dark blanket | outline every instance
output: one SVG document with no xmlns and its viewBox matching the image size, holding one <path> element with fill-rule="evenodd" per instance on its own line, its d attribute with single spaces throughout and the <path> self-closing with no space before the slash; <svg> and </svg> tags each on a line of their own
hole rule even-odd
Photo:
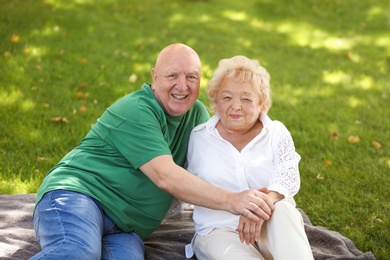
<svg viewBox="0 0 390 260">
<path fill-rule="evenodd" d="M 22 195 L 0 195 L 0 259 L 27 259 L 40 250 L 40 246 L 35 240 L 33 228 L 32 215 L 36 194 Z M 166 260 L 179 259 L 186 259 L 184 255 L 184 247 L 191 241 L 194 231 L 192 219 L 192 209 L 189 208 L 176 215 L 165 219 L 159 229 L 157 230 L 145 240 L 146 259 Z M 328 230 L 322 227 L 312 225 L 308 217 L 301 211 L 305 224 L 305 228 L 314 256 L 315 260 L 330 259 L 375 259 L 374 255 L 370 252 L 364 253 L 357 249 L 351 240 L 336 232 Z"/>
</svg>

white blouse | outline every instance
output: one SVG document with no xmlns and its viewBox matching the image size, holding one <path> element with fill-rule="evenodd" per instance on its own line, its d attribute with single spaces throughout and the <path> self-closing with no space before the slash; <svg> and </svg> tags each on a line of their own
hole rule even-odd
<svg viewBox="0 0 390 260">
<path fill-rule="evenodd" d="M 209 121 L 194 128 L 191 134 L 187 156 L 187 170 L 208 182 L 234 192 L 238 192 L 249 189 L 257 189 L 265 187 L 284 195 L 286 200 L 290 201 L 295 206 L 293 198 L 300 188 L 300 179 L 298 165 L 301 157 L 296 153 L 292 137 L 287 128 L 280 121 L 272 121 L 266 114 L 262 113 L 259 120 L 263 123 L 263 128 L 260 134 L 247 144 L 240 152 L 230 143 L 222 138 L 215 127 L 220 119 L 219 115 L 214 115 Z M 234 230 L 237 228 L 239 217 L 228 212 L 195 206 L 193 216 L 196 232 L 200 235 L 206 235 L 215 228 L 230 228 Z"/>
</svg>

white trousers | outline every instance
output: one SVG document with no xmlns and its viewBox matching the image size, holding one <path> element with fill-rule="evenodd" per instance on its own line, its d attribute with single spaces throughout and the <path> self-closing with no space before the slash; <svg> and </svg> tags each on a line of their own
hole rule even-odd
<svg viewBox="0 0 390 260">
<path fill-rule="evenodd" d="M 205 236 L 197 235 L 193 242 L 193 249 L 198 260 L 219 260 L 240 259 L 289 260 L 310 260 L 314 259 L 312 253 L 304 228 L 302 217 L 298 211 L 291 203 L 282 200 L 275 204 L 275 209 L 270 219 L 263 224 L 261 232 L 260 241 L 253 245 L 249 245 L 240 241 L 238 233 L 234 230 L 228 229 L 215 229 Z"/>
</svg>

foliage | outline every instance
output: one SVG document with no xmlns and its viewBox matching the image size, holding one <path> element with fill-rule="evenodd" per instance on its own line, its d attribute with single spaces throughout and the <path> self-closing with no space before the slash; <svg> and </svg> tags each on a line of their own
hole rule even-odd
<svg viewBox="0 0 390 260">
<path fill-rule="evenodd" d="M 15 0 L 0 0 L 0 119 L 0 194 L 35 193 L 47 171 L 68 151 L 76 146 L 106 107 L 122 96 L 139 88 L 143 82 L 150 82 L 150 72 L 157 54 L 162 47 L 173 42 L 183 42 L 193 47 L 201 56 L 204 72 L 202 82 L 203 89 L 220 59 L 239 54 L 260 60 L 272 76 L 273 106 L 268 114 L 273 118 L 284 122 L 292 134 L 298 151 L 302 157 L 300 168 L 302 181 L 301 191 L 296 197 L 298 204 L 308 215 L 313 223 L 335 230 L 352 239 L 360 250 L 373 252 L 378 259 L 386 259 L 390 245 L 389 235 L 390 193 L 388 186 L 390 175 L 389 99 L 390 89 L 390 45 L 388 1 L 318 0 L 275 1 L 263 0 L 232 1 L 214 0 L 146 0 L 141 3 L 135 0 L 49 0 L 37 1 Z M 208 104 L 204 89 L 199 98 Z"/>
</svg>

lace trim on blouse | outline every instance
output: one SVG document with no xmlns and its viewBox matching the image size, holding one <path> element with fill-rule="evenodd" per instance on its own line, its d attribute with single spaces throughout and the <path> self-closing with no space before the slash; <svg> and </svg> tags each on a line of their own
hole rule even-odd
<svg viewBox="0 0 390 260">
<path fill-rule="evenodd" d="M 299 191 L 300 185 L 300 180 L 298 164 L 301 157 L 296 153 L 293 140 L 291 135 L 284 135 L 279 141 L 275 150 L 274 160 L 275 166 L 275 173 L 270 178 L 270 185 L 277 184 L 283 187 L 287 190 L 288 194 L 284 194 L 286 197 L 286 199 L 292 198 Z"/>
</svg>

